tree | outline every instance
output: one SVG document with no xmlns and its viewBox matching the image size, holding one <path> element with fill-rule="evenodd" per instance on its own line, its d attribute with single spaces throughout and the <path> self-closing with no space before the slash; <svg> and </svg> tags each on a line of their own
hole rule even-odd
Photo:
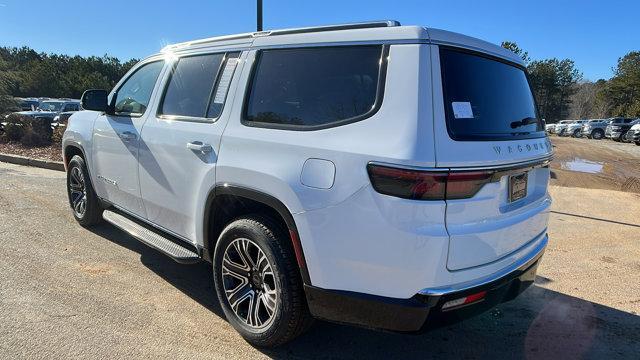
<svg viewBox="0 0 640 360">
<path fill-rule="evenodd" d="M 501 44 L 502 47 L 513 52 L 520 57 L 521 57 L 525 64 L 527 64 L 530 62 L 530 58 L 528 52 L 525 51 L 518 46 L 517 43 L 509 41 L 503 41 Z"/>
<path fill-rule="evenodd" d="M 25 97 L 62 97 L 79 98 L 87 88 L 100 88 L 108 90 L 113 87 L 116 83 L 138 60 L 134 59 L 124 62 L 116 58 L 107 56 L 99 57 L 94 56 L 86 57 L 39 53 L 27 47 L 17 48 L 0 47 L 0 58 L 4 62 L 0 66 L 0 91 L 14 96 Z M 8 78 L 12 81 L 2 80 Z"/>
<path fill-rule="evenodd" d="M 537 100 L 541 116 L 549 122 L 555 122 L 561 119 L 567 118 L 569 114 L 569 107 L 571 103 L 571 97 L 576 91 L 576 85 L 582 78 L 581 73 L 576 69 L 573 61 L 568 59 L 560 60 L 555 58 L 551 59 L 532 61 L 528 67 L 532 89 Z"/>
<path fill-rule="evenodd" d="M 640 51 L 633 51 L 618 59 L 617 67 L 614 70 L 614 75 L 603 88 L 600 94 L 601 100 L 607 102 L 610 106 L 612 115 L 619 116 L 640 117 Z"/>
</svg>

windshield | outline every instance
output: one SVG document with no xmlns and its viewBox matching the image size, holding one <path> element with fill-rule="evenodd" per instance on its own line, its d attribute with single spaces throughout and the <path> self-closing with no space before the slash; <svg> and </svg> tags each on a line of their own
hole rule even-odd
<svg viewBox="0 0 640 360">
<path fill-rule="evenodd" d="M 525 71 L 520 67 L 483 55 L 446 47 L 440 47 L 440 56 L 447 126 L 450 136 L 455 140 L 504 140 L 545 137 L 543 123 L 538 119 L 534 100 Z"/>
<path fill-rule="evenodd" d="M 47 102 L 45 101 L 40 104 L 39 108 L 43 111 L 59 111 L 62 109 L 63 103 L 59 102 Z"/>
</svg>

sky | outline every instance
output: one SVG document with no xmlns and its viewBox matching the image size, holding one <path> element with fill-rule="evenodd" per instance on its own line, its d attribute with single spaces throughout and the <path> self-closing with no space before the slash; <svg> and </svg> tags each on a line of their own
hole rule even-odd
<svg viewBox="0 0 640 360">
<path fill-rule="evenodd" d="M 640 25 L 637 18 L 640 13 L 640 0 L 596 0 L 474 1 L 360 0 L 356 1 L 340 0 L 307 1 L 301 0 L 264 0 L 264 29 L 271 29 L 387 19 L 399 20 L 403 25 L 420 25 L 453 31 L 480 38 L 498 44 L 505 40 L 514 41 L 528 52 L 533 60 L 551 58 L 571 58 L 587 80 L 607 79 L 611 77 L 618 58 L 633 50 L 640 50 Z M 220 35 L 254 31 L 256 22 L 255 0 L 236 0 L 232 1 L 204 0 L 151 1 L 121 0 L 98 1 L 86 0 L 0 0 L 0 46 L 28 46 L 38 51 L 85 56 L 107 54 L 121 59 L 142 58 L 157 52 L 166 44 Z"/>
</svg>

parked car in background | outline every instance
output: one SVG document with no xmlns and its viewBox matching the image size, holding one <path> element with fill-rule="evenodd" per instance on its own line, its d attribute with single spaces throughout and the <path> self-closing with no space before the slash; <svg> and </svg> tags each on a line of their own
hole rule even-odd
<svg viewBox="0 0 640 360">
<path fill-rule="evenodd" d="M 610 124 L 611 120 L 605 119 L 593 119 L 582 125 L 582 136 L 592 139 L 598 140 L 604 138 L 605 134 L 606 127 Z"/>
<path fill-rule="evenodd" d="M 21 111 L 34 111 L 39 107 L 40 101 L 36 98 L 16 98 L 17 101 Z"/>
<path fill-rule="evenodd" d="M 636 123 L 638 124 L 633 125 L 628 132 L 629 133 L 631 134 L 631 138 L 634 143 L 639 146 L 640 146 L 640 123 Z"/>
<path fill-rule="evenodd" d="M 67 99 L 50 99 L 48 100 L 40 101 L 37 110 L 16 112 L 17 114 L 30 117 L 37 118 L 47 119 L 53 122 L 55 117 L 61 113 L 66 112 L 72 112 L 79 111 L 81 108 L 79 100 Z"/>
<path fill-rule="evenodd" d="M 555 127 L 554 129 L 554 133 L 560 136 L 562 136 L 566 130 L 567 126 L 575 120 L 563 120 L 559 122 L 558 122 Z"/>
<path fill-rule="evenodd" d="M 632 122 L 636 119 L 616 117 L 618 118 L 612 118 L 610 123 L 607 127 L 605 131 L 605 137 L 609 138 L 615 141 L 622 141 L 623 137 L 630 128 Z"/>
<path fill-rule="evenodd" d="M 57 115 L 53 118 L 52 126 L 56 127 L 59 126 L 66 126 L 71 115 L 72 115 L 77 112 L 75 111 L 66 111 L 68 112 L 63 112 Z"/>
<path fill-rule="evenodd" d="M 589 122 L 587 121 L 589 120 L 576 120 L 571 123 L 567 124 L 566 129 L 561 136 L 565 136 L 580 137 L 582 136 L 582 126 Z"/>
<path fill-rule="evenodd" d="M 636 119 L 629 124 L 630 126 L 626 133 L 622 136 L 621 140 L 622 142 L 626 142 L 628 143 L 633 142 L 633 136 L 635 132 L 634 126 L 640 124 L 640 119 Z M 633 131 L 631 130 L 634 129 Z"/>
<path fill-rule="evenodd" d="M 550 134 L 553 134 L 555 131 L 556 124 L 555 123 L 553 124 L 546 124 L 545 127 L 546 132 Z"/>
</svg>

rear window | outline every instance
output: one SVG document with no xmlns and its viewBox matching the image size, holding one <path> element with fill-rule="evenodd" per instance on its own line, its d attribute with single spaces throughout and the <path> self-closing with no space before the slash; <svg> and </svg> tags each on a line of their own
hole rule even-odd
<svg viewBox="0 0 640 360">
<path fill-rule="evenodd" d="M 447 128 L 452 139 L 457 140 L 504 140 L 545 137 L 543 122 L 538 119 L 534 100 L 526 74 L 522 68 L 485 56 L 461 50 L 441 47 L 440 57 Z"/>
<path fill-rule="evenodd" d="M 260 54 L 256 65 L 245 109 L 244 123 L 254 126 L 307 130 L 335 126 L 363 119 L 369 116 L 377 110 L 382 93 L 382 75 L 385 63 L 382 59 L 383 46 L 356 46 L 263 50 Z"/>
</svg>

